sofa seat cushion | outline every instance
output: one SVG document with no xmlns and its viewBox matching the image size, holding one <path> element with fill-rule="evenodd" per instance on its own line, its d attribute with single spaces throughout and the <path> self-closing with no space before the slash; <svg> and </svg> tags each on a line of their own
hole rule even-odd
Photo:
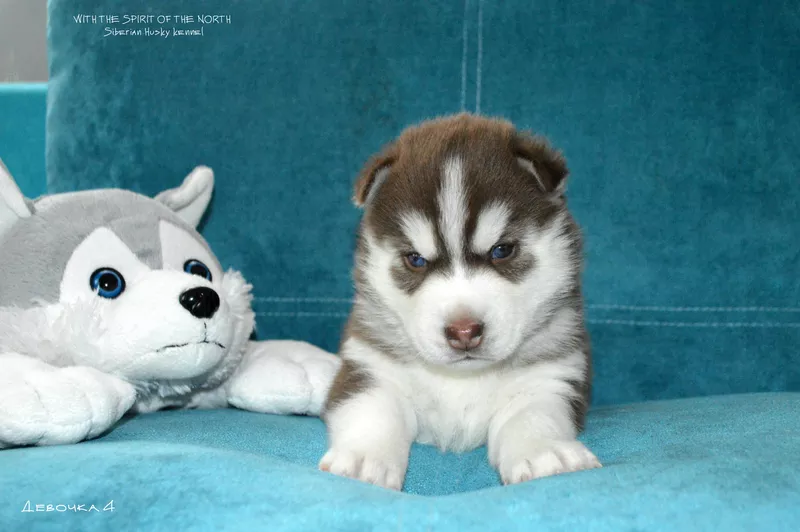
<svg viewBox="0 0 800 532">
<path fill-rule="evenodd" d="M 800 520 L 800 393 L 721 396 L 594 408 L 582 438 L 606 465 L 602 469 L 548 478 L 504 488 L 488 464 L 484 448 L 465 454 L 442 453 L 431 447 L 415 445 L 403 494 L 318 472 L 315 465 L 326 448 L 324 424 L 316 418 L 269 416 L 235 410 L 167 411 L 126 419 L 101 439 L 72 446 L 0 450 L 0 519 L 5 529 L 66 528 L 169 530 L 487 530 L 534 530 L 790 530 Z M 93 503 L 99 512 L 59 511 L 68 506 L 82 504 L 89 509 Z M 102 511 L 113 499 L 113 511 Z"/>
</svg>

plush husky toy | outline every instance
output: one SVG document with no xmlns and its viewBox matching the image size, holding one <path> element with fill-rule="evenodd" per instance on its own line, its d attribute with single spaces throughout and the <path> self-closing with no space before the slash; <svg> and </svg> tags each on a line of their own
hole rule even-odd
<svg viewBox="0 0 800 532">
<path fill-rule="evenodd" d="M 99 190 L 46 196 L 33 202 L 25 198 L 0 161 L 0 447 L 72 443 L 97 436 L 110 429 L 127 411 L 146 412 L 166 407 L 195 408 L 235 407 L 266 413 L 318 414 L 338 365 L 338 358 L 306 343 L 289 341 L 255 342 L 249 340 L 254 327 L 250 287 L 237 271 L 225 271 L 196 228 L 211 198 L 214 174 L 206 167 L 197 167 L 179 188 L 164 192 L 153 199 L 124 190 Z"/>
</svg>

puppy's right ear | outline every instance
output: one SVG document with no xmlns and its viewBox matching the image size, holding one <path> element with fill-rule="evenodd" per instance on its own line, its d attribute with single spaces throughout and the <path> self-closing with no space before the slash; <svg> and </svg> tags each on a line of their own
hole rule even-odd
<svg viewBox="0 0 800 532">
<path fill-rule="evenodd" d="M 398 156 L 396 146 L 391 144 L 378 154 L 370 158 L 361 171 L 356 182 L 353 200 L 356 206 L 363 208 L 369 203 L 385 180 L 388 176 L 392 165 L 396 162 Z"/>
<path fill-rule="evenodd" d="M 32 213 L 27 204 L 25 198 L 14 180 L 1 160 L 0 161 L 0 236 L 20 219 L 30 217 Z"/>
</svg>

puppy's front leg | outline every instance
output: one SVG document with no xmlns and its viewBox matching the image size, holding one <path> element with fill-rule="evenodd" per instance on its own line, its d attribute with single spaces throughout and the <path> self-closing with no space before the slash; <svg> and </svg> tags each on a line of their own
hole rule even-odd
<svg viewBox="0 0 800 532">
<path fill-rule="evenodd" d="M 408 463 L 410 446 L 416 432 L 416 420 L 410 407 L 392 388 L 373 384 L 370 388 L 354 394 L 345 394 L 345 398 L 337 398 L 335 388 L 329 401 L 329 407 L 324 416 L 328 427 L 329 449 L 318 466 L 321 470 L 388 488 L 401 490 Z M 348 363 L 344 364 L 342 371 L 348 371 Z"/>
<path fill-rule="evenodd" d="M 600 467 L 600 462 L 582 443 L 576 440 L 577 429 L 573 420 L 569 400 L 561 395 L 554 394 L 549 396 L 529 397 L 519 397 L 497 413 L 490 426 L 488 444 L 490 461 L 498 471 L 504 484 L 514 484 L 542 477 Z"/>
</svg>

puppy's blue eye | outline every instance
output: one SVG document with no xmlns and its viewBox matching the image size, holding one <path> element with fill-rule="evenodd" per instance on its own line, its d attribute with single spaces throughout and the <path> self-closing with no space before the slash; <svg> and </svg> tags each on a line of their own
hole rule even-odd
<svg viewBox="0 0 800 532">
<path fill-rule="evenodd" d="M 493 261 L 501 261 L 510 257 L 511 257 L 515 250 L 515 246 L 512 244 L 498 244 L 491 249 L 490 256 Z"/>
<path fill-rule="evenodd" d="M 426 259 L 417 253 L 414 252 L 407 255 L 405 257 L 406 262 L 411 269 L 419 270 L 426 267 L 428 263 Z"/>
<path fill-rule="evenodd" d="M 212 281 L 212 275 L 208 267 L 203 263 L 199 261 L 194 259 L 190 259 L 185 263 L 184 267 L 184 271 L 187 273 L 205 278 L 209 281 Z"/>
<path fill-rule="evenodd" d="M 120 296 L 125 289 L 126 286 L 124 278 L 119 272 L 111 268 L 100 268 L 93 273 L 90 278 L 90 288 L 99 296 L 108 299 L 114 299 Z"/>
</svg>

